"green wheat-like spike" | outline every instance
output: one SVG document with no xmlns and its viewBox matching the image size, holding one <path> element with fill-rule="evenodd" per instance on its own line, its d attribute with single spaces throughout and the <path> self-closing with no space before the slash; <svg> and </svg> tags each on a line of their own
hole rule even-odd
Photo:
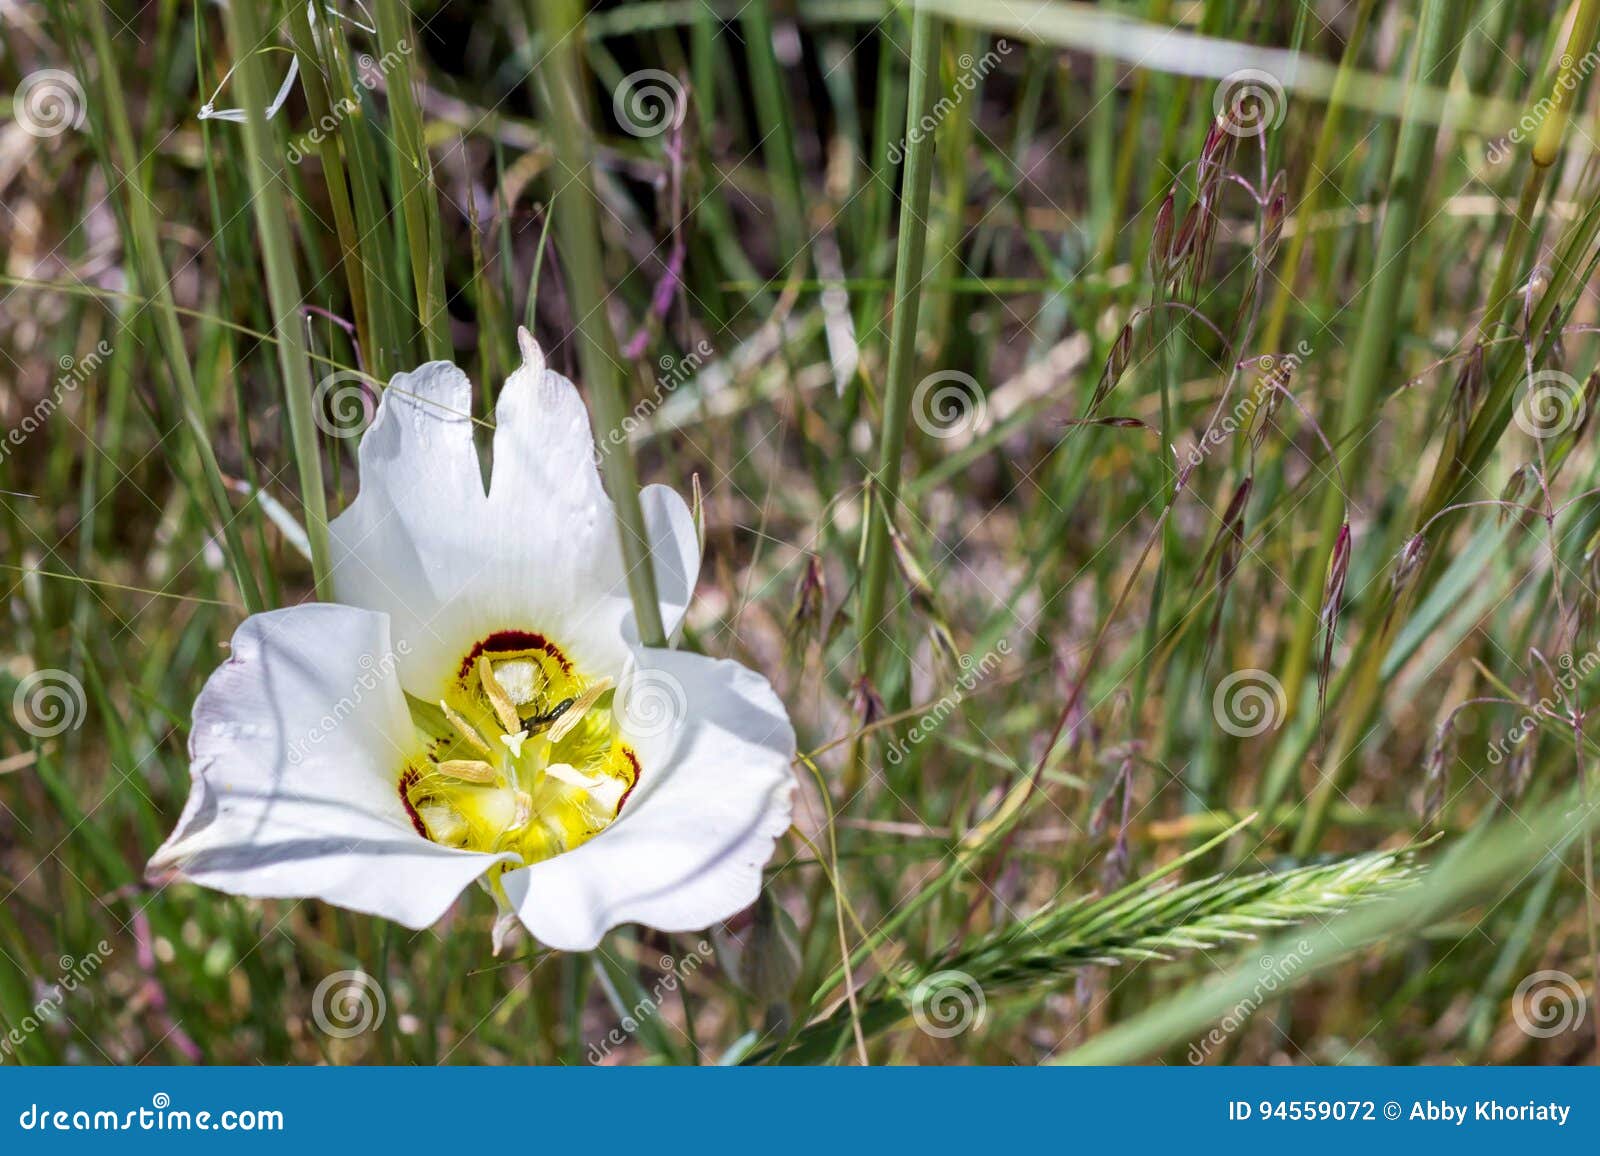
<svg viewBox="0 0 1600 1156">
<path fill-rule="evenodd" d="M 1338 913 L 1389 896 L 1410 885 L 1419 873 L 1408 852 L 1379 852 L 1337 862 L 1224 877 L 1212 876 L 1168 887 L 1159 886 L 1097 899 L 1073 899 L 1053 904 L 970 945 L 873 982 L 858 998 L 861 1028 L 867 1036 L 890 1029 L 913 1010 L 922 985 L 944 975 L 960 975 L 962 984 L 990 999 L 1006 992 L 1059 983 L 1087 966 L 1124 966 L 1144 962 L 1171 960 L 1184 953 L 1208 951 L 1255 939 L 1262 932 Z M 849 1037 L 851 1012 L 847 1002 L 801 1031 L 784 1057 L 786 1064 L 823 1061 Z"/>
</svg>

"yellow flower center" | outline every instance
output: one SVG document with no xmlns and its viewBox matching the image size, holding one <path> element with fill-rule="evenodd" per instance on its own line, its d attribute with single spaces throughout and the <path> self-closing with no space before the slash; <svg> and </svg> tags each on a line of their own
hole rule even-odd
<svg viewBox="0 0 1600 1156">
<path fill-rule="evenodd" d="M 400 795 L 419 833 L 443 845 L 490 853 L 511 852 L 528 865 L 575 848 L 612 823 L 639 776 L 638 760 L 619 737 L 611 708 L 614 689 L 610 678 L 584 678 L 555 645 L 536 633 L 500 632 L 479 643 L 465 657 L 446 697 L 436 704 L 410 699 L 411 713 L 427 751 L 405 768 L 399 783 Z"/>
</svg>

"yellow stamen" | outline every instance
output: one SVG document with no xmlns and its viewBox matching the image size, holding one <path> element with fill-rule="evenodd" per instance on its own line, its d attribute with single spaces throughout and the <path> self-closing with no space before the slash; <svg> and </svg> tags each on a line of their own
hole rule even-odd
<svg viewBox="0 0 1600 1156">
<path fill-rule="evenodd" d="M 440 775 L 473 783 L 493 783 L 496 778 L 496 769 L 489 763 L 478 760 L 445 760 L 438 763 L 436 769 Z"/>
<path fill-rule="evenodd" d="M 526 649 L 507 649 L 508 636 L 475 645 L 438 712 L 415 703 L 417 728 L 429 743 L 425 756 L 405 766 L 399 780 L 401 796 L 419 830 L 434 843 L 481 852 L 508 853 L 521 864 L 537 863 L 575 848 L 600 833 L 616 819 L 624 798 L 641 776 L 640 763 L 622 741 L 605 696 L 616 686 L 612 678 L 586 678 L 554 645 L 542 641 Z"/>
<path fill-rule="evenodd" d="M 579 696 L 576 702 L 564 712 L 551 728 L 548 736 L 552 744 L 558 743 L 577 726 L 587 712 L 613 684 L 611 677 L 604 677 L 593 684 Z"/>
<path fill-rule="evenodd" d="M 471 723 L 452 708 L 444 700 L 440 700 L 439 704 L 447 720 L 467 743 L 492 758 L 495 754 Z"/>
<path fill-rule="evenodd" d="M 521 729 L 520 721 L 515 705 L 495 675 L 492 664 L 486 655 L 479 654 L 476 667 L 480 682 L 503 729 L 508 733 L 515 733 Z"/>
</svg>

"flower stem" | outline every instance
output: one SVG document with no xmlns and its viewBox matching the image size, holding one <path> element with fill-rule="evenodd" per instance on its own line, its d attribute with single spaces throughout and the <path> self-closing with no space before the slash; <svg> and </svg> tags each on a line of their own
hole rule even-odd
<svg viewBox="0 0 1600 1156">
<path fill-rule="evenodd" d="M 1363 311 L 1347 373 L 1345 395 L 1334 422 L 1338 475 L 1347 478 L 1361 474 L 1371 447 L 1362 437 L 1382 400 L 1395 344 L 1394 336 L 1427 189 L 1439 127 L 1413 115 L 1404 116 L 1386 188 L 1388 203 L 1378 238 L 1372 279 L 1363 298 Z M 1298 709 L 1311 662 L 1328 568 L 1340 530 L 1348 514 L 1346 496 L 1339 485 L 1329 481 L 1323 489 L 1316 548 L 1306 556 L 1298 581 L 1302 605 L 1282 665 L 1290 712 Z M 1451 76 L 1461 41 L 1451 31 L 1449 5 L 1429 0 L 1418 19 L 1417 39 L 1411 62 L 1407 109 L 1434 78 Z M 1302 820 L 1302 833 L 1320 830 L 1323 807 L 1313 806 L 1313 816 Z M 1270 813 L 1279 798 L 1270 790 L 1258 802 Z"/>
<path fill-rule="evenodd" d="M 904 183 L 898 230 L 891 336 L 880 440 L 880 457 L 864 525 L 864 558 L 859 607 L 860 670 L 864 677 L 873 678 L 882 630 L 884 596 L 891 559 L 888 526 L 899 502 L 900 475 L 916 354 L 918 315 L 922 288 L 934 147 L 933 134 L 920 131 L 921 124 L 931 115 L 938 44 L 938 25 L 931 12 L 919 6 L 913 14 L 910 80 L 907 107 Z M 846 797 L 859 787 L 863 769 L 858 747 L 846 779 Z"/>
<path fill-rule="evenodd" d="M 374 7 L 380 47 L 386 59 L 396 59 L 395 74 L 388 78 L 386 88 L 399 166 L 398 189 L 419 319 L 430 359 L 449 359 L 452 353 L 443 279 L 443 261 L 438 216 L 434 203 L 431 162 L 423 130 L 422 119 L 412 87 L 412 45 L 415 35 L 410 26 L 409 10 L 395 0 L 378 0 Z"/>
<path fill-rule="evenodd" d="M 100 4 L 78 9 L 89 35 L 87 39 L 98 66 L 99 89 L 93 102 L 93 134 L 102 151 L 101 162 L 122 176 L 117 189 L 125 194 L 125 230 L 139 288 L 151 295 L 152 321 L 175 390 L 177 406 L 199 462 L 204 494 L 221 534 L 229 564 L 247 611 L 254 612 L 265 607 L 219 466 L 203 401 L 184 343 L 171 278 L 164 262 L 152 203 L 146 195 L 144 173 L 154 156 L 136 147 L 118 65 Z M 58 3 L 51 8 L 62 27 L 81 28 L 77 21 L 68 19 L 71 7 Z"/>
<path fill-rule="evenodd" d="M 317 597 L 330 599 L 327 514 L 319 447 L 311 411 L 313 392 L 301 321 L 301 293 L 280 191 L 282 187 L 272 169 L 282 164 L 278 157 L 268 163 L 270 131 L 261 111 L 266 105 L 257 47 L 262 41 L 256 10 L 247 5 L 228 5 L 224 14 L 237 65 L 236 78 L 242 106 L 247 110 L 244 132 L 246 166 L 266 273 L 278 358 L 299 480 Z"/>
<path fill-rule="evenodd" d="M 556 170 L 550 179 L 555 192 L 554 220 L 575 316 L 580 367 L 592 400 L 596 424 L 602 435 L 621 428 L 625 416 L 622 365 L 606 311 L 597 202 L 589 156 L 590 141 L 581 86 L 582 6 L 574 0 L 548 0 L 535 5 L 549 48 L 544 74 L 550 131 L 555 142 Z M 617 446 L 602 456 L 602 474 L 613 502 L 640 641 L 649 646 L 664 646 L 665 638 L 633 457 L 626 446 Z"/>
<path fill-rule="evenodd" d="M 351 194 L 340 149 L 339 138 L 332 133 L 320 133 L 316 144 L 339 243 L 340 260 L 348 288 L 357 341 L 363 353 L 374 349 L 366 290 L 366 275 L 360 250 L 360 235 L 352 208 Z M 333 107 L 325 80 L 310 17 L 304 8 L 294 5 L 289 12 L 291 35 L 300 64 L 301 84 L 311 122 L 318 126 L 330 122 Z"/>
<path fill-rule="evenodd" d="M 1570 96 L 1576 91 L 1584 73 L 1579 71 L 1583 58 L 1593 49 L 1600 22 L 1600 1 L 1580 0 L 1565 51 L 1560 58 L 1546 103 L 1550 109 L 1540 124 L 1529 151 L 1530 165 L 1488 297 L 1479 332 L 1484 340 L 1492 337 L 1512 295 L 1513 280 L 1522 267 L 1526 246 L 1532 238 L 1535 213 L 1550 169 L 1559 155 L 1573 102 Z"/>
</svg>

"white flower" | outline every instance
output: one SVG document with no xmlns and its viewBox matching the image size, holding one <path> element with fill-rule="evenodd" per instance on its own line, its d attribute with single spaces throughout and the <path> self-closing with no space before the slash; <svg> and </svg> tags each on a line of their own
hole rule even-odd
<svg viewBox="0 0 1600 1156">
<path fill-rule="evenodd" d="M 763 867 L 790 820 L 795 733 L 768 681 L 738 664 L 638 643 L 612 507 L 600 483 L 587 413 L 573 384 L 547 369 L 537 344 L 520 332 L 524 362 L 498 398 L 488 493 L 474 439 L 471 383 L 456 366 L 438 361 L 393 378 L 359 447 L 360 494 L 330 526 L 334 603 L 308 604 L 251 616 L 235 633 L 230 656 L 197 698 L 190 745 L 192 790 L 176 829 L 149 864 L 152 880 L 179 877 L 245 897 L 312 897 L 418 928 L 434 923 L 469 884 L 478 881 L 497 899 L 496 947 L 517 918 L 549 947 L 589 950 L 610 927 L 633 921 L 671 932 L 702 928 L 733 915 L 758 897 Z M 666 629 L 674 631 L 687 606 L 701 562 L 693 518 L 677 493 L 652 485 L 641 492 Z"/>
</svg>

